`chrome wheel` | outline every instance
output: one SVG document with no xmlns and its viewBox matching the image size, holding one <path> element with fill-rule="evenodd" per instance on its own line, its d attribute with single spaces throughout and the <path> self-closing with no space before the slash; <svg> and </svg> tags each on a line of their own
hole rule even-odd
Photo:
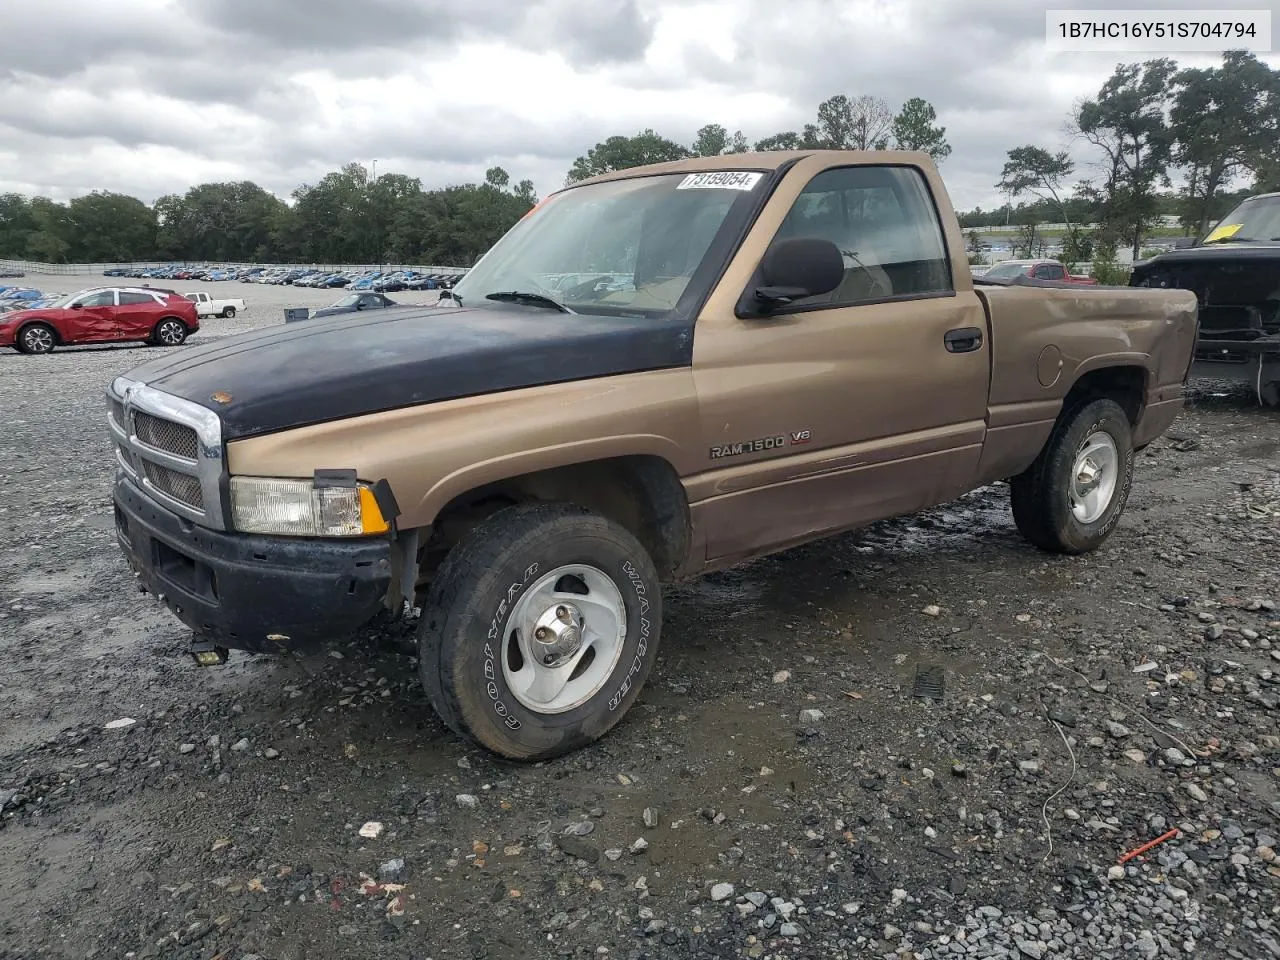
<svg viewBox="0 0 1280 960">
<path fill-rule="evenodd" d="M 163 321 L 158 328 L 156 335 L 159 342 L 166 345 L 177 345 L 182 343 L 186 336 L 186 329 L 179 321 Z"/>
<path fill-rule="evenodd" d="M 504 678 L 514 697 L 528 709 L 544 714 L 561 714 L 582 705 L 602 689 L 620 659 L 626 634 L 626 613 L 622 595 L 612 578 L 594 566 L 575 564 L 558 567 L 536 581 L 518 602 L 507 620 L 501 657 Z"/>
<path fill-rule="evenodd" d="M 26 328 L 21 335 L 22 343 L 26 352 L 34 354 L 42 354 L 51 352 L 54 346 L 54 338 L 52 332 L 45 326 L 37 325 Z"/>
<path fill-rule="evenodd" d="M 1076 519 L 1083 524 L 1091 524 L 1101 518 L 1111 504 L 1117 486 L 1120 460 L 1118 449 L 1114 439 L 1105 431 L 1098 431 L 1089 436 L 1077 456 L 1072 468 L 1070 497 L 1071 509 Z"/>
</svg>

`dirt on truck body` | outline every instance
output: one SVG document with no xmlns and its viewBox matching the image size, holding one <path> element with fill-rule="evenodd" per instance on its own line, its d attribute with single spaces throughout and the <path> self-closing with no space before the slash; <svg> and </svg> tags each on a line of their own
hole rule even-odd
<svg viewBox="0 0 1280 960">
<path fill-rule="evenodd" d="M 1189 291 L 1094 287 L 1028 280 L 974 284 L 963 235 L 935 166 L 923 153 L 810 151 L 701 158 L 610 173 L 552 194 L 519 223 L 436 306 L 255 332 L 159 359 L 114 380 L 108 398 L 119 463 L 115 494 L 118 542 L 144 584 L 193 630 L 197 657 L 216 663 L 231 649 L 295 652 L 350 633 L 377 616 L 416 615 L 421 682 L 447 725 L 506 758 L 535 759 L 563 754 L 606 734 L 633 704 L 656 658 L 662 624 L 662 585 L 946 501 L 993 480 L 1009 479 L 1017 528 L 1037 547 L 1066 554 L 1093 550 L 1111 534 L 1128 498 L 1134 454 L 1163 432 L 1180 411 L 1196 333 L 1197 299 Z"/>
</svg>

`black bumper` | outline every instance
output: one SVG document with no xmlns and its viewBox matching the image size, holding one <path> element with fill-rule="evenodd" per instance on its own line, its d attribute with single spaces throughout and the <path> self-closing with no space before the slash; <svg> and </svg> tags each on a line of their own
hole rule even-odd
<svg viewBox="0 0 1280 960">
<path fill-rule="evenodd" d="M 384 537 L 355 540 L 290 538 L 216 532 L 197 526 L 169 511 L 141 493 L 131 481 L 121 475 L 116 481 L 114 493 L 117 538 L 129 563 L 149 592 L 162 599 L 171 612 L 201 638 L 223 647 L 260 652 L 306 651 L 330 640 L 348 637 L 379 613 L 390 581 L 390 541 Z"/>
</svg>

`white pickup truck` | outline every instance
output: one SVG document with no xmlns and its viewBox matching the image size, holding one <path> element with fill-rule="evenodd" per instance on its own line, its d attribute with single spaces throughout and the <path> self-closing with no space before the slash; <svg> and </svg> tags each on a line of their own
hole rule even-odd
<svg viewBox="0 0 1280 960">
<path fill-rule="evenodd" d="M 185 298 L 192 300 L 196 304 L 197 314 L 200 317 L 218 316 L 228 318 L 234 317 L 237 313 L 246 309 L 245 301 L 241 298 L 229 298 L 215 299 L 205 292 L 184 293 Z"/>
</svg>

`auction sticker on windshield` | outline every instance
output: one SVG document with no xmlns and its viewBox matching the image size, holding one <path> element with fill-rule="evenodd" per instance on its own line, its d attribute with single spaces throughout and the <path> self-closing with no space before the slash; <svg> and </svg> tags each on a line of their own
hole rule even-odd
<svg viewBox="0 0 1280 960">
<path fill-rule="evenodd" d="M 761 172 L 737 171 L 720 171 L 688 174 L 675 189 L 732 189 L 746 191 L 752 190 L 763 176 Z"/>
</svg>

